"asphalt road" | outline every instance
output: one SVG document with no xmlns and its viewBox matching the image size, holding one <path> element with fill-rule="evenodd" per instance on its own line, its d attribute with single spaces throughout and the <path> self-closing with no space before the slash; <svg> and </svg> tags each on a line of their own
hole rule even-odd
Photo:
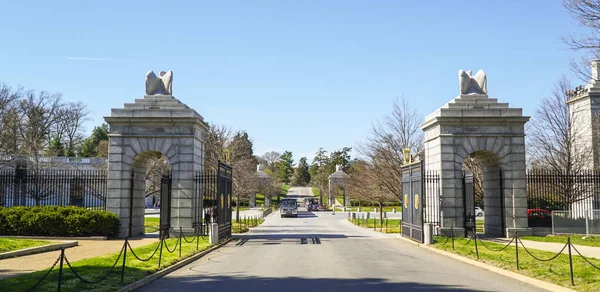
<svg viewBox="0 0 600 292">
<path fill-rule="evenodd" d="M 457 261 L 407 243 L 393 235 L 387 235 L 367 229 L 354 226 L 346 220 L 347 215 L 339 211 L 334 215 L 329 212 L 309 212 L 302 208 L 298 218 L 280 218 L 278 213 L 271 214 L 262 225 L 243 235 L 216 251 L 144 287 L 139 291 L 238 291 L 242 292 L 287 291 L 358 291 L 363 292 L 380 291 L 545 291 L 515 280 Z M 311 194 L 309 188 L 292 188 L 289 193 L 299 198 Z"/>
</svg>

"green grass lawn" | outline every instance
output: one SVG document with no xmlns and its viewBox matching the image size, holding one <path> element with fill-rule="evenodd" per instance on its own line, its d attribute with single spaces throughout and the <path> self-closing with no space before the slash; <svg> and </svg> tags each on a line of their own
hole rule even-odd
<svg viewBox="0 0 600 292">
<path fill-rule="evenodd" d="M 125 272 L 124 283 L 120 283 L 120 275 L 122 260 L 121 256 L 114 271 L 109 275 L 107 279 L 97 284 L 87 284 L 77 279 L 65 263 L 63 267 L 63 274 L 62 291 L 115 291 L 144 277 L 179 261 L 179 247 L 177 247 L 173 253 L 170 253 L 163 247 L 161 267 L 158 267 L 159 250 L 152 259 L 146 262 L 139 261 L 133 257 L 130 251 L 127 252 L 127 256 Z M 85 279 L 89 281 L 97 280 L 104 276 L 113 265 L 118 257 L 119 253 L 114 253 L 103 256 L 87 259 L 71 263 L 77 273 Z M 45 274 L 47 270 L 36 272 L 25 275 L 0 280 L 0 287 L 9 287 L 14 291 L 25 291 L 31 287 Z M 196 250 L 196 240 L 191 243 L 186 243 L 183 239 L 182 252 L 182 259 L 209 248 L 208 238 L 199 240 L 199 250 Z M 49 275 L 34 291 L 53 291 L 57 290 L 58 269 L 58 265 Z M 148 258 L 156 249 L 159 242 L 140 247 L 134 249 L 134 252 L 142 259 Z M 168 249 L 173 250 L 178 239 L 174 238 L 167 240 Z M 67 249 L 65 253 L 67 260 L 70 254 Z M 55 252 L 58 258 L 59 253 Z"/>
<path fill-rule="evenodd" d="M 19 250 L 22 249 L 40 246 L 46 245 L 52 242 L 40 240 L 19 239 L 15 238 L 0 238 L 0 253 Z"/>
<path fill-rule="evenodd" d="M 144 220 L 145 233 L 149 233 L 158 232 L 160 225 L 160 218 L 157 218 L 145 217 Z"/>
<path fill-rule="evenodd" d="M 382 225 L 381 222 L 378 218 L 374 219 L 364 220 L 358 220 L 347 219 L 352 223 L 358 226 L 366 228 L 370 228 L 385 233 L 400 233 L 401 229 L 401 219 L 388 219 L 386 228 L 386 220 L 385 218 Z"/>
<path fill-rule="evenodd" d="M 319 196 L 319 189 L 316 187 L 312 187 L 312 192 L 314 196 Z"/>
<path fill-rule="evenodd" d="M 585 246 L 600 247 L 600 236 L 595 236 L 585 237 L 582 235 L 577 236 L 571 236 L 571 241 L 574 246 L 580 245 Z M 552 242 L 556 243 L 565 244 L 569 236 L 563 235 L 549 235 L 547 236 L 528 236 L 520 237 L 524 240 L 528 240 L 546 242 Z"/>
<path fill-rule="evenodd" d="M 541 262 L 534 259 L 529 255 L 525 251 L 520 245 L 519 248 L 519 270 L 516 269 L 515 257 L 516 251 L 513 243 L 503 251 L 495 252 L 489 250 L 484 247 L 478 241 L 480 261 L 507 270 L 566 287 L 579 291 L 600 291 L 600 272 L 585 262 L 578 256 L 573 256 L 574 279 L 576 285 L 574 288 L 570 283 L 569 260 L 568 255 L 562 254 L 555 260 L 548 262 Z M 454 253 L 472 259 L 476 259 L 475 246 L 472 240 L 467 246 L 463 245 L 455 241 L 455 249 Z M 446 238 L 436 238 L 436 242 L 433 246 L 439 249 L 452 252 L 452 246 L 449 239 L 446 243 Z M 550 258 L 557 253 L 534 250 L 529 251 L 539 258 L 546 259 Z M 485 245 L 492 249 L 499 249 L 505 246 L 485 241 Z M 598 266 L 600 265 L 600 260 L 594 259 L 590 259 L 591 262 Z M 460 240 L 461 243 L 466 243 L 467 240 L 462 238 L 454 240 Z"/>
</svg>

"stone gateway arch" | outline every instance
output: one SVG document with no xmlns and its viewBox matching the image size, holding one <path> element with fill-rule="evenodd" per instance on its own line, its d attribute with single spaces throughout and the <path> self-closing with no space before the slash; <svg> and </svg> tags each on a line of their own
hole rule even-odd
<svg viewBox="0 0 600 292">
<path fill-rule="evenodd" d="M 456 234 L 462 234 L 467 219 L 474 205 L 468 203 L 463 185 L 463 165 L 467 157 L 475 159 L 481 164 L 483 171 L 483 203 L 485 207 L 485 235 L 513 237 L 516 231 L 520 235 L 530 235 L 532 231 L 528 228 L 526 183 L 525 136 L 524 125 L 530 118 L 522 115 L 522 109 L 509 107 L 509 103 L 499 103 L 497 99 L 488 97 L 487 88 L 487 79 L 482 70 L 474 77 L 462 70 L 459 73 L 460 95 L 425 118 L 421 128 L 424 132 L 425 169 L 439 173 L 440 179 L 439 200 L 430 200 L 426 202 L 425 211 L 427 217 L 432 218 L 440 224 L 439 234 L 449 235 L 452 227 Z"/>
<path fill-rule="evenodd" d="M 178 230 L 181 226 L 185 233 L 194 233 L 194 218 L 198 218 L 199 214 L 193 214 L 202 208 L 193 205 L 202 203 L 194 199 L 194 174 L 203 168 L 204 154 L 204 137 L 207 127 L 202 116 L 173 96 L 171 88 L 172 71 L 162 75 L 163 79 L 156 78 L 153 73 L 149 72 L 146 81 L 146 94 L 143 98 L 124 104 L 124 108 L 114 108 L 105 120 L 110 126 L 108 160 L 108 182 L 107 209 L 118 215 L 121 221 L 120 237 L 144 235 L 144 221 L 145 207 L 144 202 L 146 186 L 146 162 L 151 158 L 158 158 L 165 156 L 171 166 L 171 197 L 169 209 L 170 220 L 169 225 Z"/>
</svg>

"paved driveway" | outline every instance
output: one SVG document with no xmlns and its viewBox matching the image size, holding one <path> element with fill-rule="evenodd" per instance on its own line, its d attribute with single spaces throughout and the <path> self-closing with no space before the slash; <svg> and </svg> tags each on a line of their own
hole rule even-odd
<svg viewBox="0 0 600 292">
<path fill-rule="evenodd" d="M 361 291 L 531 291 L 544 291 L 531 286 L 431 252 L 405 242 L 393 235 L 387 235 L 355 226 L 347 222 L 345 214 L 339 212 L 333 215 L 329 212 L 309 212 L 302 208 L 298 218 L 280 218 L 278 213 L 271 214 L 262 225 L 239 237 L 224 247 L 142 288 L 141 291 L 241 291 L 245 292 L 282 291 Z M 299 195 L 305 191 L 298 190 Z"/>
</svg>

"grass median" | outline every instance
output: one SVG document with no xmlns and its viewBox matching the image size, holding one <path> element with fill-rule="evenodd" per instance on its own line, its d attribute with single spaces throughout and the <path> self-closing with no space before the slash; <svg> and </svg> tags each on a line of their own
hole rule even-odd
<svg viewBox="0 0 600 292">
<path fill-rule="evenodd" d="M 571 243 L 577 246 L 578 245 L 596 247 L 600 247 L 600 237 L 596 236 L 592 236 L 588 237 L 582 235 L 576 236 L 571 236 Z M 527 240 L 544 242 L 548 242 L 565 244 L 569 236 L 565 235 L 550 235 L 546 236 L 526 236 L 522 237 L 523 240 Z"/>
<path fill-rule="evenodd" d="M 536 260 L 525 251 L 522 246 L 519 246 L 519 269 L 516 268 L 516 249 L 513 241 L 506 249 L 499 251 L 492 251 L 488 249 L 498 250 L 507 245 L 493 243 L 484 241 L 485 247 L 478 241 L 478 248 L 480 257 L 479 261 L 490 265 L 569 288 L 579 291 L 600 291 L 600 270 L 596 269 L 587 263 L 579 256 L 573 256 L 573 265 L 575 286 L 571 286 L 570 277 L 569 258 L 567 254 L 562 254 L 552 261 L 546 262 Z M 457 254 L 475 260 L 477 259 L 474 241 L 472 239 L 467 245 L 467 239 L 461 238 L 459 239 L 455 238 L 454 251 L 450 239 L 441 237 L 436 237 L 436 243 L 432 246 L 439 249 Z M 550 252 L 528 249 L 533 255 L 541 259 L 549 259 L 557 254 L 560 249 L 555 252 Z M 600 260 L 594 259 L 587 259 L 595 265 L 600 267 Z M 574 250 L 572 254 L 577 254 Z"/>
<path fill-rule="evenodd" d="M 119 258 L 115 268 L 106 279 L 96 284 L 87 284 L 77 278 L 65 262 L 63 266 L 62 291 L 114 291 L 143 278 L 155 272 L 180 261 L 185 258 L 209 248 L 208 238 L 200 239 L 196 250 L 196 241 L 189 243 L 182 239 L 181 253 L 183 257 L 179 258 L 179 247 L 175 247 L 179 239 L 173 238 L 167 240 L 163 248 L 160 269 L 158 265 L 160 247 L 151 260 L 145 262 L 139 261 L 132 255 L 130 250 L 127 251 L 126 264 L 123 283 L 121 283 L 121 270 L 123 257 Z M 86 280 L 93 282 L 102 278 L 113 266 L 119 256 L 119 252 L 82 260 L 71 263 L 76 273 Z M 0 291 L 25 291 L 35 285 L 46 273 L 48 269 L 46 270 L 0 280 Z M 57 289 L 59 269 L 57 265 L 43 282 L 34 291 L 53 291 Z M 148 258 L 157 248 L 159 242 L 132 249 L 142 260 Z M 66 250 L 65 255 L 68 260 L 70 251 Z M 167 245 L 170 250 L 176 249 L 171 253 L 167 251 Z M 55 252 L 57 259 L 61 252 Z M 186 239 L 191 242 L 192 237 Z"/>
<path fill-rule="evenodd" d="M 14 238 L 0 238 L 0 253 L 8 252 L 13 251 L 29 248 L 50 244 L 52 243 L 48 241 L 38 240 L 22 239 Z"/>
<path fill-rule="evenodd" d="M 348 219 L 348 221 L 354 224 L 361 227 L 373 229 L 380 232 L 385 233 L 400 233 L 401 229 L 401 219 L 383 219 L 383 223 L 378 219 L 371 219 L 367 220 L 365 219 L 361 220 L 357 219 Z"/>
</svg>

